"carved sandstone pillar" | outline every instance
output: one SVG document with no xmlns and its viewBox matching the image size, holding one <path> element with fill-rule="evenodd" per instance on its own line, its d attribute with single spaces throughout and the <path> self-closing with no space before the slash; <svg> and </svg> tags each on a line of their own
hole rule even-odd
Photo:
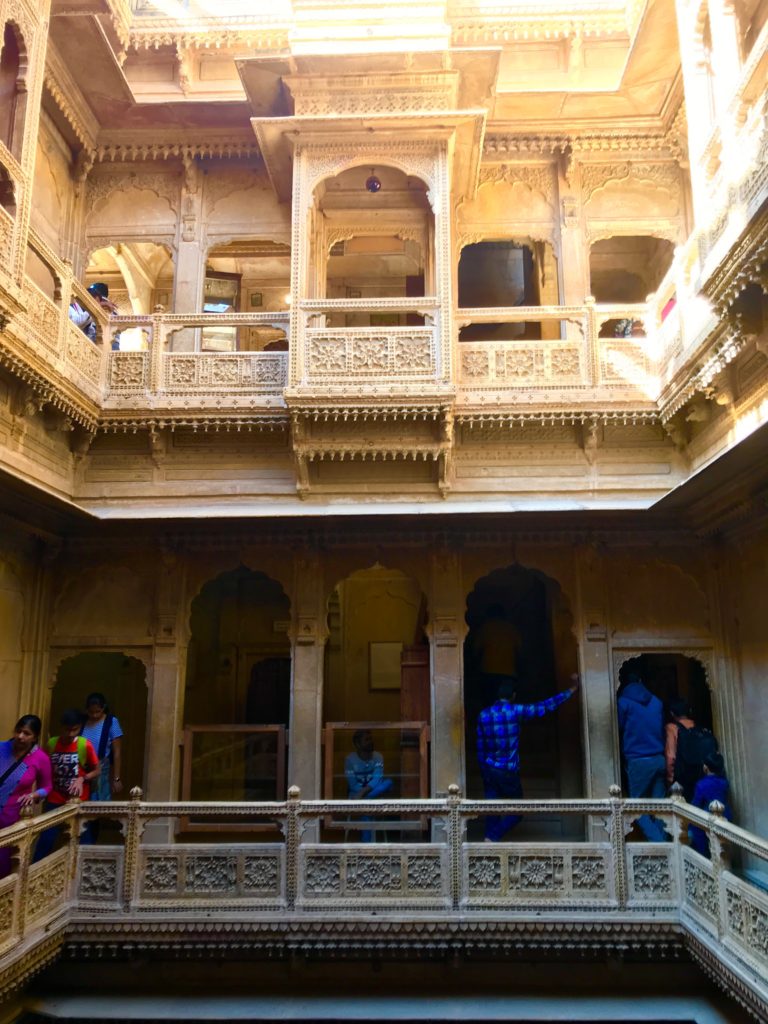
<svg viewBox="0 0 768 1024">
<path fill-rule="evenodd" d="M 158 560 L 158 575 L 156 583 L 156 609 L 147 719 L 146 780 L 145 800 L 172 801 L 179 797 L 179 748 L 184 698 L 187 624 L 184 620 L 186 569 L 184 561 L 171 552 L 163 552 Z M 147 825 L 146 836 L 149 841 L 169 841 L 169 825 L 158 822 Z"/>
<path fill-rule="evenodd" d="M 181 212 L 177 233 L 177 252 L 175 266 L 173 313 L 202 313 L 203 278 L 205 273 L 206 251 L 202 236 L 202 218 L 203 188 L 200 183 L 199 171 L 194 158 L 186 153 L 184 160 L 184 172 L 181 196 Z M 174 351 L 189 351 L 194 349 L 196 331 L 184 330 L 174 333 L 171 344 Z"/>
<path fill-rule="evenodd" d="M 320 559 L 316 553 L 299 555 L 295 562 L 295 599 L 293 611 L 293 624 L 290 636 L 292 647 L 292 678 L 289 732 L 289 755 L 288 784 L 300 786 L 302 799 L 316 799 L 322 797 L 321 742 L 325 645 L 328 635 Z"/>
<path fill-rule="evenodd" d="M 605 797 L 610 785 L 619 781 L 619 757 L 614 684 L 612 677 L 608 626 L 609 610 L 606 606 L 606 590 L 601 557 L 593 547 L 582 547 L 576 553 L 578 581 L 578 604 L 575 617 L 578 627 L 580 650 L 582 697 L 584 712 L 584 740 L 586 797 Z"/>
<path fill-rule="evenodd" d="M 464 617 L 464 597 L 462 589 L 461 562 L 458 552 L 442 549 L 432 553 L 430 608 L 430 622 L 426 629 L 430 644 L 431 704 L 431 795 L 446 795 L 450 784 L 458 783 L 463 789 L 465 776 L 464 764 L 463 644 L 467 629 Z"/>
</svg>

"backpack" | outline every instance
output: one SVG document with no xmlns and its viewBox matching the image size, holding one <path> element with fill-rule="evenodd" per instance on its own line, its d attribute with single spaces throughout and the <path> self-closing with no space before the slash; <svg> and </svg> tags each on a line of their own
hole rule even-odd
<svg viewBox="0 0 768 1024">
<path fill-rule="evenodd" d="M 709 755 L 718 751 L 719 747 L 717 739 L 709 729 L 694 725 L 690 729 L 678 724 L 678 737 L 674 773 L 675 781 L 681 783 L 687 802 L 691 801 L 696 783 L 702 775 L 702 766 L 704 761 Z"/>
<path fill-rule="evenodd" d="M 81 735 L 76 737 L 77 745 L 78 761 L 81 768 L 86 767 L 87 757 L 87 739 Z M 47 745 L 49 754 L 54 752 L 59 736 L 49 738 Z"/>
</svg>

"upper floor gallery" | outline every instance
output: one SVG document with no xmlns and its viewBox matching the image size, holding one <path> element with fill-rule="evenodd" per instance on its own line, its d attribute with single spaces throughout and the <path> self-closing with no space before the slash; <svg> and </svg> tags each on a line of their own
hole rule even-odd
<svg viewBox="0 0 768 1024">
<path fill-rule="evenodd" d="M 346 500 L 408 494 L 419 503 L 520 497 L 525 508 L 569 498 L 591 506 L 648 505 L 758 428 L 766 417 L 765 293 L 766 161 L 764 3 L 681 0 L 570 10 L 435 2 L 406 15 L 396 3 L 384 11 L 296 2 L 262 13 L 231 4 L 214 16 L 196 5 L 94 3 L 0 4 L 3 24 L 0 229 L 4 467 L 101 515 L 113 493 L 147 512 L 148 484 L 194 514 L 215 505 L 226 477 L 251 505 L 314 496 Z M 205 482 L 213 432 L 236 431 L 243 444 L 221 446 L 218 484 Z M 107 314 L 85 288 L 106 283 L 117 314 Z M 179 482 L 182 465 L 200 485 L 198 504 Z M 90 316 L 90 337 L 70 318 L 73 308 Z M 556 450 L 553 463 L 542 468 L 539 441 Z"/>
</svg>

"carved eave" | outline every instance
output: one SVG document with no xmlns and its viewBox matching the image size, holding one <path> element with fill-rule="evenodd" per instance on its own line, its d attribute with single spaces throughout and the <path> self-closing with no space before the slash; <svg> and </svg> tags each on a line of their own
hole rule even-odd
<svg viewBox="0 0 768 1024">
<path fill-rule="evenodd" d="M 83 93 L 73 78 L 66 64 L 62 59 L 55 45 L 49 41 L 46 57 L 46 64 L 44 84 L 54 104 L 68 124 L 75 136 L 85 149 L 90 151 L 94 149 L 99 131 L 98 121 L 92 113 Z"/>
<path fill-rule="evenodd" d="M 635 426 L 647 424 L 656 424 L 660 422 L 659 412 L 655 407 L 642 410 L 637 408 L 607 408 L 603 406 L 599 408 L 565 409 L 556 410 L 539 408 L 513 409 L 493 409 L 489 408 L 463 409 L 456 413 L 456 424 L 471 428 L 477 426 L 493 424 L 509 428 L 531 425 L 553 426 L 582 425 L 594 422 L 624 426 Z"/>
<path fill-rule="evenodd" d="M 758 213 L 751 220 L 747 228 L 719 262 L 715 270 L 701 284 L 701 292 L 711 300 L 714 307 L 721 310 L 727 309 L 744 289 L 751 283 L 761 283 L 761 270 L 768 261 L 768 199 L 766 199 Z"/>
<path fill-rule="evenodd" d="M 189 430 L 200 433 L 285 433 L 290 425 L 288 415 L 284 412 L 258 414 L 195 412 L 172 412 L 158 414 L 157 410 L 152 410 L 143 415 L 128 416 L 124 413 L 104 415 L 98 421 L 97 430 L 102 433 L 134 433 L 138 431 Z"/>
<path fill-rule="evenodd" d="M 257 137 L 270 179 L 280 201 L 289 201 L 292 194 L 292 169 L 293 151 L 298 145 L 331 146 L 345 145 L 352 157 L 356 148 L 364 146 L 369 150 L 373 141 L 384 157 L 389 148 L 405 142 L 418 142 L 426 144 L 445 144 L 452 159 L 452 190 L 456 199 L 471 198 L 476 194 L 487 111 L 475 109 L 443 113 L 410 114 L 405 116 L 380 115 L 340 118 L 335 115 L 301 118 L 253 118 L 251 122 Z"/>
</svg>

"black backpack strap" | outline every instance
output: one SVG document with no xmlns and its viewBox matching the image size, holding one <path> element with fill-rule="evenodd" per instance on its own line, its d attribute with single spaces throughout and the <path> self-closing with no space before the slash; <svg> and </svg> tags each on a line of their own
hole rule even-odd
<svg viewBox="0 0 768 1024">
<path fill-rule="evenodd" d="M 97 753 L 98 761 L 102 762 L 105 758 L 109 737 L 114 716 L 108 713 L 105 717 L 100 735 Z"/>
</svg>

